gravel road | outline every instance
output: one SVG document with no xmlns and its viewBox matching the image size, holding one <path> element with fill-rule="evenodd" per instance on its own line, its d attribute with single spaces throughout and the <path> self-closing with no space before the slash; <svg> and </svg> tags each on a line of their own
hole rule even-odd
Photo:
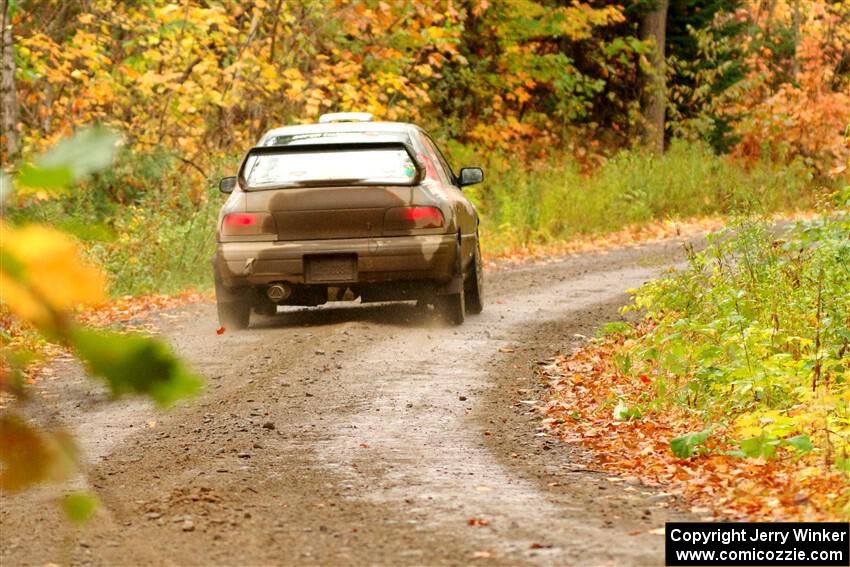
<svg viewBox="0 0 850 567">
<path fill-rule="evenodd" d="M 592 460 L 580 448 L 568 446 L 539 432 L 540 371 L 558 351 L 567 351 L 605 322 L 617 318 L 626 293 L 680 258 L 680 244 L 669 243 L 577 256 L 520 267 L 503 266 L 486 274 L 487 306 L 460 328 L 443 326 L 429 311 L 410 305 L 349 305 L 336 302 L 320 308 L 288 311 L 258 322 L 249 331 L 217 335 L 213 305 L 198 305 L 157 315 L 157 325 L 209 383 L 205 395 L 164 414 L 142 401 L 113 402 L 70 361 L 57 361 L 58 378 L 36 387 L 43 402 L 40 417 L 72 424 L 81 442 L 86 463 L 83 474 L 61 488 L 92 489 L 103 503 L 95 518 L 81 529 L 67 526 L 55 507 L 56 486 L 3 497 L 0 509 L 0 562 L 3 566 L 56 564 L 149 565 L 404 564 L 663 565 L 663 538 L 650 532 L 668 520 L 687 519 L 651 488 L 612 480 L 592 470 Z"/>
</svg>

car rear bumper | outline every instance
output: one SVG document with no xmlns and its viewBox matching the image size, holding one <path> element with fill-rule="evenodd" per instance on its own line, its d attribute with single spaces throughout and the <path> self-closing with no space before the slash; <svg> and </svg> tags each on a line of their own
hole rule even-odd
<svg viewBox="0 0 850 567">
<path fill-rule="evenodd" d="M 456 261 L 457 239 L 454 234 L 388 237 L 276 242 L 232 242 L 218 243 L 214 264 L 222 283 L 229 288 L 261 285 L 283 281 L 295 284 L 340 285 L 376 282 L 424 280 L 445 282 L 453 278 Z M 330 256 L 351 258 L 353 268 L 351 277 L 329 281 L 316 280 L 307 274 L 307 265 L 315 259 Z"/>
</svg>

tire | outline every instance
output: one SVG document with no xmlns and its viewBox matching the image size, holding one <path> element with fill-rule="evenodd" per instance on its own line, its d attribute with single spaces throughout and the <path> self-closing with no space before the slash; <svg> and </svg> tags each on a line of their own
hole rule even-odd
<svg viewBox="0 0 850 567">
<path fill-rule="evenodd" d="M 441 296 L 438 297 L 436 307 L 442 318 L 451 325 L 458 326 L 464 324 L 466 310 L 465 307 L 465 295 L 462 290 L 460 293 Z"/>
<path fill-rule="evenodd" d="M 472 265 L 465 281 L 465 309 L 467 313 L 476 315 L 481 313 L 483 309 L 483 262 L 480 249 L 480 243 L 476 234 L 474 254 Z"/>
<path fill-rule="evenodd" d="M 217 307 L 218 317 L 220 325 L 226 329 L 237 330 L 243 330 L 249 328 L 251 308 L 249 303 L 245 302 L 217 302 Z"/>
<path fill-rule="evenodd" d="M 466 311 L 465 288 L 465 283 L 463 280 L 459 286 L 460 292 L 438 296 L 435 303 L 435 307 L 443 319 L 451 325 L 457 326 L 464 323 Z M 463 275 L 461 249 L 459 241 L 456 248 L 456 260 L 455 273 L 460 275 L 464 280 Z"/>
<path fill-rule="evenodd" d="M 252 305 L 250 299 L 246 298 L 244 293 L 240 294 L 230 290 L 223 285 L 220 279 L 217 269 L 214 268 L 214 276 L 217 310 L 219 324 L 226 329 L 235 330 L 240 330 L 248 328 L 250 321 L 251 307 Z M 249 298 L 251 294 L 247 294 Z"/>
</svg>

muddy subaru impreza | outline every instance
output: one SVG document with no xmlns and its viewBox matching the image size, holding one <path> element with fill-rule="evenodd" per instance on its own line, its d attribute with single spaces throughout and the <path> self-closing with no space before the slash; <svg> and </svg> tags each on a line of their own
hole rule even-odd
<svg viewBox="0 0 850 567">
<path fill-rule="evenodd" d="M 412 301 L 433 305 L 448 322 L 461 325 L 467 313 L 478 313 L 483 309 L 482 268 L 476 209 L 461 191 L 463 187 L 483 181 L 482 168 L 464 167 L 456 175 L 430 137 L 419 126 L 403 123 L 375 122 L 362 113 L 324 115 L 317 124 L 284 127 L 267 132 L 245 157 L 236 176 L 221 179 L 220 190 L 229 195 L 218 218 L 217 247 L 213 262 L 219 322 L 226 328 L 247 328 L 252 312 L 274 314 L 278 305 L 315 306 L 326 302 L 359 299 L 363 302 Z"/>
</svg>

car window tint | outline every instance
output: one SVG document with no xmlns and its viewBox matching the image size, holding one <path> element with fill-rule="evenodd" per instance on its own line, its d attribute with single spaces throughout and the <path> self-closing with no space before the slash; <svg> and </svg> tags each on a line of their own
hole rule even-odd
<svg viewBox="0 0 850 567">
<path fill-rule="evenodd" d="M 246 162 L 244 170 L 244 176 L 249 188 L 260 188 L 288 186 L 309 186 L 312 182 L 319 185 L 336 184 L 366 184 L 409 185 L 416 176 L 416 167 L 405 149 L 367 149 L 316 151 L 297 153 L 259 154 L 250 156 Z"/>
</svg>

